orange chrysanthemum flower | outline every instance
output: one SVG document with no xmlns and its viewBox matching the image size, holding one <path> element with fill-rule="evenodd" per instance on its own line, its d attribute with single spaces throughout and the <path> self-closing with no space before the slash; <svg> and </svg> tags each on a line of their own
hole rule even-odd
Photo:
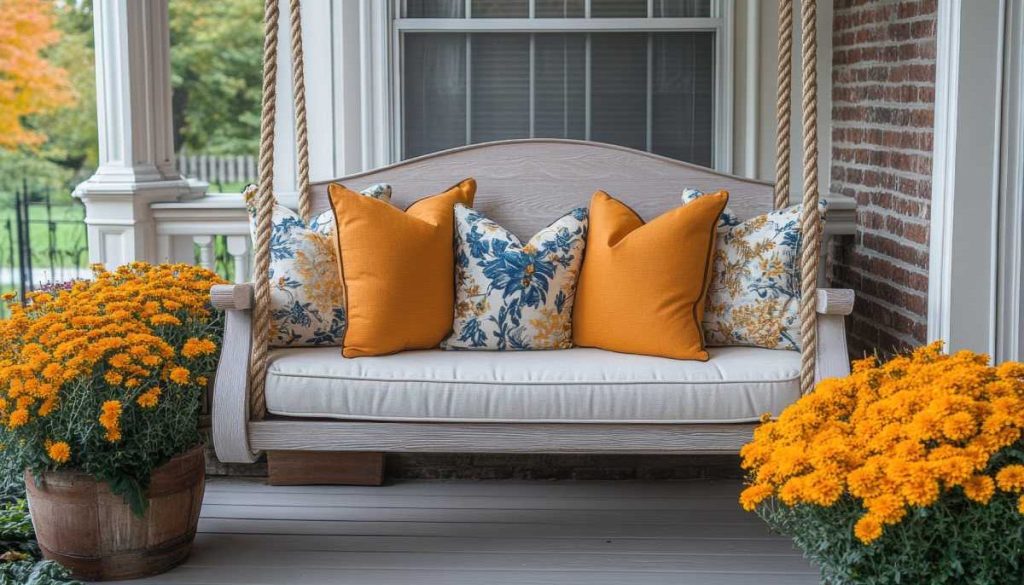
<svg viewBox="0 0 1024 585">
<path fill-rule="evenodd" d="M 63 441 L 58 441 L 50 444 L 47 448 L 47 452 L 50 459 L 59 464 L 65 463 L 70 459 L 71 451 L 69 444 Z"/>
<path fill-rule="evenodd" d="M 139 395 L 137 399 L 138 405 L 143 408 L 154 408 L 159 402 L 159 398 L 162 392 L 162 390 L 158 387 L 154 387 Z"/>
<path fill-rule="evenodd" d="M 845 496 L 857 499 L 866 511 L 854 527 L 855 536 L 864 544 L 879 539 L 886 526 L 902 522 L 911 508 L 932 506 L 948 493 L 960 493 L 973 503 L 986 506 L 996 495 L 996 487 L 1005 492 L 1024 493 L 1024 465 L 1015 463 L 998 467 L 996 455 L 1020 441 L 1024 427 L 1024 364 L 1012 363 L 991 367 L 988 357 L 963 350 L 952 355 L 944 354 L 938 342 L 880 364 L 875 357 L 855 362 L 851 376 L 821 381 L 815 390 L 782 412 L 777 420 L 764 422 L 755 430 L 753 441 L 741 449 L 742 465 L 748 471 L 750 484 L 739 499 L 744 509 L 753 510 L 770 497 L 789 507 L 807 503 L 828 508 Z"/>
<path fill-rule="evenodd" d="M 997 473 L 996 477 L 996 481 L 1001 489 L 1005 491 L 1017 492 L 1024 491 L 1024 465 L 1015 464 L 1006 466 Z"/>
<path fill-rule="evenodd" d="M 182 367 L 176 367 L 171 370 L 169 374 L 169 379 L 174 383 L 183 385 L 188 383 L 190 375 L 189 369 Z"/>
</svg>

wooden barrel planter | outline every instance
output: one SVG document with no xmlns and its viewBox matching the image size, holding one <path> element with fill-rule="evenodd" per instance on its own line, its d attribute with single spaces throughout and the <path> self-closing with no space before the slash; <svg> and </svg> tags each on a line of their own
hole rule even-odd
<svg viewBox="0 0 1024 585">
<path fill-rule="evenodd" d="M 34 477 L 26 471 L 25 478 L 30 509 L 38 543 L 44 556 L 68 568 L 76 578 L 87 580 L 131 579 L 161 573 L 181 563 L 188 557 L 195 534 L 204 492 L 205 452 L 201 444 L 154 470 L 148 492 L 148 507 L 143 517 L 135 516 L 122 496 L 110 492 L 108 485 L 80 472 L 45 472 L 37 486 Z"/>
</svg>

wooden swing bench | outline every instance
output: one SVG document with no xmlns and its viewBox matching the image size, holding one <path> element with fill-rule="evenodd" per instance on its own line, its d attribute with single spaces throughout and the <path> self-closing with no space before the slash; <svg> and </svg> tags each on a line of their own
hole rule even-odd
<svg viewBox="0 0 1024 585">
<path fill-rule="evenodd" d="M 213 442 L 220 461 L 247 463 L 267 452 L 282 471 L 280 482 L 345 480 L 346 468 L 312 469 L 329 461 L 309 453 L 383 453 L 387 452 L 712 454 L 737 453 L 764 412 L 777 414 L 822 379 L 850 372 L 843 322 L 853 305 L 853 291 L 816 288 L 821 228 L 817 212 L 814 64 L 814 1 L 804 0 L 804 157 L 804 193 L 801 319 L 802 352 L 744 347 L 709 348 L 711 360 L 700 362 L 621 354 L 586 348 L 536 352 L 449 352 L 439 349 L 346 360 L 337 347 L 269 349 L 268 281 L 273 142 L 277 1 L 267 0 L 263 128 L 257 221 L 254 283 L 213 287 L 212 304 L 226 311 L 226 331 L 212 398 Z M 707 191 L 728 190 L 731 208 L 743 219 L 788 205 L 790 56 L 792 33 L 792 0 L 781 0 L 778 168 L 776 184 L 746 179 L 624 147 L 589 142 L 549 139 L 514 140 L 467 146 L 328 181 L 309 183 L 301 57 L 301 31 L 292 26 L 293 61 L 301 64 L 294 73 L 300 165 L 300 210 L 305 218 L 328 208 L 327 185 L 337 181 L 357 190 L 381 181 L 393 185 L 394 203 L 402 209 L 423 193 L 434 193 L 469 175 L 479 184 L 475 207 L 524 239 L 544 227 L 551 218 L 584 203 L 597 188 L 613 193 L 648 220 L 680 204 L 678 195 L 686 187 Z M 355 460 L 379 479 L 380 454 Z M 376 481 L 356 472 L 354 481 Z M 293 24 L 299 2 L 292 0 Z"/>
</svg>

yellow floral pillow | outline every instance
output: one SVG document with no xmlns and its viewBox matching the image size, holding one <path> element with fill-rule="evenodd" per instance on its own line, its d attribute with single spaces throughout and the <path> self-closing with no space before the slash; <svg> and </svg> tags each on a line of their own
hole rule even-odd
<svg viewBox="0 0 1024 585">
<path fill-rule="evenodd" d="M 272 218 L 271 255 L 270 266 L 272 327 L 271 346 L 278 347 L 320 346 L 340 346 L 346 326 L 346 319 L 343 284 L 338 273 L 334 215 L 330 209 L 312 218 L 308 224 L 293 210 L 275 203 Z M 375 184 L 362 191 L 363 195 L 386 201 L 391 200 L 391 186 L 384 184 Z M 250 216 L 250 227 L 255 242 L 255 185 L 251 185 L 243 191 Z"/>
<path fill-rule="evenodd" d="M 741 222 L 727 206 L 719 220 L 712 280 L 708 291 L 702 325 L 706 344 L 710 346 L 754 346 L 772 349 L 800 350 L 799 308 L 801 272 L 800 267 L 801 232 L 800 221 L 802 206 L 798 204 Z M 684 204 L 703 196 L 698 190 L 686 189 L 681 197 Z M 819 213 L 825 214 L 825 200 L 819 202 Z"/>
</svg>

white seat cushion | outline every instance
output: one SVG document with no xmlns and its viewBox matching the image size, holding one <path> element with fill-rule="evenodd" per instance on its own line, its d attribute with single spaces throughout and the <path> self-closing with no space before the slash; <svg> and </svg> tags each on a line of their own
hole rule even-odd
<svg viewBox="0 0 1024 585">
<path fill-rule="evenodd" d="M 266 389 L 267 411 L 281 416 L 366 420 L 439 422 L 679 423 L 754 422 L 765 412 L 777 414 L 799 397 L 799 352 L 743 347 L 709 348 L 711 360 L 703 362 L 631 355 L 585 348 L 551 351 L 491 352 L 413 351 L 378 357 L 343 358 L 337 348 L 295 348 L 272 350 Z"/>
</svg>

